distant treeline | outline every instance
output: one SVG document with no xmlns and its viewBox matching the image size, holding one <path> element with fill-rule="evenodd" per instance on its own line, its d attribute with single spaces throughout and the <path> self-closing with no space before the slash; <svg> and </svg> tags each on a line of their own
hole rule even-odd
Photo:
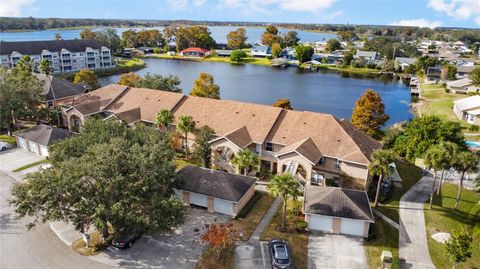
<svg viewBox="0 0 480 269">
<path fill-rule="evenodd" d="M 187 25 L 226 26 L 265 26 L 269 24 L 265 22 L 238 22 L 216 21 L 200 21 L 178 20 L 128 20 L 106 19 L 74 19 L 52 18 L 35 18 L 31 17 L 23 18 L 18 18 L 0 17 L 0 31 L 15 30 L 39 30 L 57 28 L 90 27 L 94 26 L 99 27 L 147 27 L 164 26 Z M 480 29 L 456 28 L 438 28 L 434 29 L 426 28 L 395 26 L 361 25 L 320 24 L 319 24 L 273 23 L 274 26 L 302 30 L 328 32 L 352 31 L 359 35 L 394 37 L 403 41 L 412 40 L 419 38 L 427 38 L 436 40 L 451 41 L 461 40 L 470 43 L 480 42 Z"/>
</svg>

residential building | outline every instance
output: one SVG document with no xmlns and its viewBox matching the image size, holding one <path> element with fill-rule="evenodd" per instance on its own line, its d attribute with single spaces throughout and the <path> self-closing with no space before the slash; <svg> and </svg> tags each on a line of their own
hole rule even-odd
<svg viewBox="0 0 480 269">
<path fill-rule="evenodd" d="M 413 64 L 415 64 L 416 60 L 416 58 L 402 57 L 396 57 L 395 59 L 395 63 L 396 67 L 400 67 L 401 69 L 402 70 L 407 67 Z"/>
<path fill-rule="evenodd" d="M 354 59 L 363 58 L 367 64 L 376 64 L 379 59 L 380 61 L 380 55 L 378 52 L 372 51 L 365 51 L 357 50 L 356 54 L 354 55 Z"/>
<path fill-rule="evenodd" d="M 466 77 L 461 79 L 452 81 L 448 81 L 446 84 L 448 89 L 455 94 L 478 93 L 480 92 L 480 87 L 478 86 L 474 86 L 473 82 L 470 78 Z"/>
<path fill-rule="evenodd" d="M 35 153 L 42 156 L 49 157 L 49 147 L 54 143 L 64 139 L 73 134 L 68 131 L 64 129 L 40 124 L 28 129 L 18 132 L 13 135 L 15 135 L 18 147 L 22 148 Z"/>
<path fill-rule="evenodd" d="M 436 82 L 440 81 L 441 77 L 441 67 L 429 67 L 427 68 L 426 77 L 427 81 L 432 81 Z"/>
<path fill-rule="evenodd" d="M 252 47 L 251 52 L 252 57 L 268 57 L 272 55 L 272 51 L 270 47 L 268 46 L 261 46 L 257 45 Z"/>
<path fill-rule="evenodd" d="M 195 47 L 191 47 L 186 49 L 185 49 L 180 52 L 180 55 L 184 57 L 205 57 L 209 55 L 210 55 L 210 51 L 206 49 Z"/>
<path fill-rule="evenodd" d="M 317 61 L 321 63 L 336 65 L 341 63 L 343 58 L 343 55 L 336 54 L 320 53 L 316 53 L 312 55 L 311 59 L 315 61 Z"/>
<path fill-rule="evenodd" d="M 60 102 L 69 98 L 83 94 L 90 90 L 90 87 L 85 83 L 73 83 L 69 81 L 56 77 L 52 75 L 48 76 L 43 74 L 35 74 L 40 81 L 43 81 L 43 94 L 45 97 L 46 106 L 51 108 L 54 104 L 54 100 L 56 102 Z"/>
<path fill-rule="evenodd" d="M 291 173 L 304 185 L 335 186 L 364 189 L 370 180 L 368 169 L 371 153 L 375 150 L 381 148 L 381 144 L 375 140 L 360 132 L 347 121 L 338 119 L 331 115 L 313 112 L 286 110 L 278 107 L 227 100 L 218 100 L 184 95 L 179 93 L 129 87 L 112 84 L 62 103 L 62 115 L 70 130 L 79 131 L 86 118 L 95 115 L 96 118 L 116 118 L 132 124 L 141 122 L 149 126 L 154 126 L 157 113 L 163 109 L 169 110 L 175 115 L 175 120 L 170 129 L 175 130 L 179 117 L 183 115 L 192 116 L 197 128 L 206 125 L 215 130 L 216 136 L 211 142 L 213 163 L 216 168 L 231 172 L 236 171 L 229 162 L 241 149 L 250 149 L 261 158 L 261 169 L 273 173 Z M 193 144 L 197 131 L 187 137 L 191 140 L 189 144 Z"/>
<path fill-rule="evenodd" d="M 457 100 L 454 101 L 454 106 L 453 110 L 456 115 L 459 119 L 471 124 L 475 125 L 480 126 L 480 96 L 478 95 L 473 96 Z"/>
<path fill-rule="evenodd" d="M 476 68 L 478 68 L 479 67 L 475 66 L 471 65 L 473 66 L 457 66 L 457 72 L 456 77 L 460 79 L 461 78 L 467 78 L 472 71 Z"/>
<path fill-rule="evenodd" d="M 1 66 L 9 68 L 15 67 L 18 61 L 25 55 L 29 55 L 37 67 L 42 60 L 48 60 L 53 68 L 54 73 L 77 71 L 83 69 L 89 69 L 108 68 L 114 66 L 114 62 L 109 48 L 102 46 L 93 40 L 52 40 L 48 41 L 36 41 L 0 42 L 0 49 Z"/>
</svg>

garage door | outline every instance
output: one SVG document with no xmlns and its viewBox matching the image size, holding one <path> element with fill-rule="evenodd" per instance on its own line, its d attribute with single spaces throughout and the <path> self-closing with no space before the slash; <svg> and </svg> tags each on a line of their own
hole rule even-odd
<svg viewBox="0 0 480 269">
<path fill-rule="evenodd" d="M 33 142 L 29 141 L 28 140 L 28 144 L 29 150 L 38 154 L 39 154 L 39 150 L 37 144 Z"/>
<path fill-rule="evenodd" d="M 48 148 L 45 146 L 40 146 L 40 155 L 48 157 L 49 155 Z"/>
<path fill-rule="evenodd" d="M 362 221 L 347 219 L 341 219 L 341 229 L 340 233 L 343 234 L 354 235 L 359 236 L 363 236 L 364 224 L 364 222 Z"/>
<path fill-rule="evenodd" d="M 204 207 L 208 207 L 207 196 L 195 193 L 190 193 L 190 203 L 196 205 Z"/>
<path fill-rule="evenodd" d="M 26 141 L 24 139 L 20 138 L 18 138 L 18 144 L 19 142 L 18 146 L 27 150 L 28 150 Z"/>
<path fill-rule="evenodd" d="M 316 215 L 310 215 L 309 225 L 309 229 L 314 230 L 324 231 L 327 232 L 331 232 L 333 231 L 332 227 L 333 223 L 333 221 L 332 217 Z"/>
<path fill-rule="evenodd" d="M 230 201 L 223 200 L 221 199 L 216 199 L 215 197 L 214 202 L 214 211 L 220 213 L 230 215 L 234 215 L 233 208 L 233 203 Z"/>
</svg>

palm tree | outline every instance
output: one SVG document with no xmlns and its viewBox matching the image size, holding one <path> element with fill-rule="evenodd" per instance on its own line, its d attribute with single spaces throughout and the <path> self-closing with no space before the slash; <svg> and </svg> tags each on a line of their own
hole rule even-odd
<svg viewBox="0 0 480 269">
<path fill-rule="evenodd" d="M 237 167 L 238 173 L 244 172 L 244 175 L 247 175 L 250 170 L 258 170 L 259 166 L 259 159 L 257 155 L 250 150 L 248 149 L 243 149 L 238 152 L 231 161 L 232 163 L 233 164 Z"/>
<path fill-rule="evenodd" d="M 173 114 L 170 110 L 164 109 L 163 109 L 157 114 L 156 121 L 158 126 L 164 128 L 165 132 L 169 130 L 169 126 L 173 123 L 174 119 L 174 115 Z"/>
<path fill-rule="evenodd" d="M 430 168 L 434 170 L 434 174 L 431 193 L 430 195 L 429 208 L 431 209 L 432 207 L 433 197 L 435 189 L 435 184 L 437 173 L 438 170 L 442 169 L 442 164 L 444 156 L 444 153 L 441 146 L 439 145 L 434 145 L 429 148 L 425 153 L 423 158 L 426 165 Z"/>
<path fill-rule="evenodd" d="M 182 132 L 184 134 L 185 150 L 186 158 L 188 159 L 189 156 L 188 155 L 189 152 L 188 147 L 188 133 L 193 131 L 195 127 L 195 123 L 193 120 L 192 116 L 180 116 L 179 119 L 177 127 L 181 133 Z"/>
<path fill-rule="evenodd" d="M 441 148 L 443 157 L 440 164 L 441 164 L 442 173 L 441 174 L 440 182 L 439 186 L 437 190 L 437 195 L 441 194 L 440 193 L 444 178 L 445 171 L 453 166 L 454 157 L 457 153 L 459 150 L 459 148 L 457 144 L 450 142 L 443 142 L 440 144 Z"/>
<path fill-rule="evenodd" d="M 275 197 L 280 196 L 283 201 L 282 222 L 282 231 L 285 231 L 286 225 L 286 215 L 287 203 L 288 199 L 293 198 L 291 199 L 296 200 L 302 193 L 300 189 L 300 184 L 291 174 L 286 173 L 282 174 L 276 175 L 272 177 L 267 187 L 270 193 Z"/>
<path fill-rule="evenodd" d="M 375 198 L 374 207 L 378 206 L 378 202 L 381 184 L 384 177 L 391 175 L 391 170 L 389 164 L 393 162 L 395 158 L 394 153 L 390 150 L 385 150 L 381 149 L 373 152 L 372 157 L 371 164 L 370 162 L 369 169 L 370 173 L 374 174 L 379 176 L 376 192 Z"/>
<path fill-rule="evenodd" d="M 464 151 L 457 154 L 455 159 L 454 166 L 458 171 L 461 171 L 461 174 L 460 183 L 456 199 L 454 208 L 457 209 L 458 207 L 459 202 L 463 185 L 464 176 L 466 172 L 476 172 L 478 169 L 478 161 L 479 163 L 478 157 L 473 153 L 468 151 Z"/>
</svg>

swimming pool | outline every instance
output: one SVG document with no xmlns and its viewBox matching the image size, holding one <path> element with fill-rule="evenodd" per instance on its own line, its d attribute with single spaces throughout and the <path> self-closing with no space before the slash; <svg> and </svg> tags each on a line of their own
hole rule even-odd
<svg viewBox="0 0 480 269">
<path fill-rule="evenodd" d="M 476 148 L 480 149 L 480 142 L 472 141 L 465 141 L 465 144 L 470 148 L 474 148 L 478 149 Z"/>
</svg>

